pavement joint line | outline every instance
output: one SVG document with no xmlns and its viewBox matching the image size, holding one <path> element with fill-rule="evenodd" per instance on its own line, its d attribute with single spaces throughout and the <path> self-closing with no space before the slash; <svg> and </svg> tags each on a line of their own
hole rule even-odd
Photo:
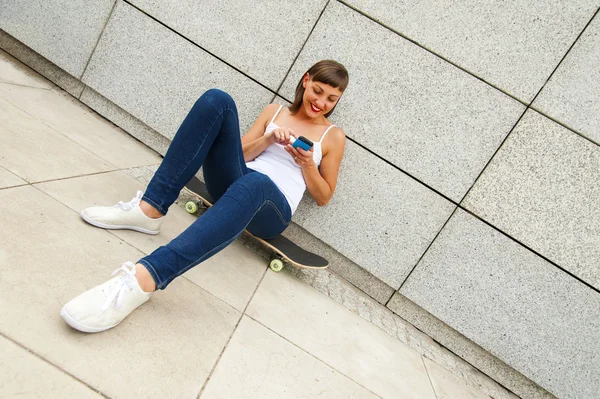
<svg viewBox="0 0 600 399">
<path fill-rule="evenodd" d="M 8 336 L 4 333 L 0 331 L 0 336 L 11 342 L 27 352 L 32 355 L 39 359 L 45 363 L 51 366 L 61 373 L 67 375 L 78 382 L 85 386 L 89 389 L 103 397 L 109 399 L 110 397 L 105 394 L 101 391 L 89 384 L 67 371 L 62 368 L 51 361 L 45 358 L 24 345 Z"/>
<path fill-rule="evenodd" d="M 99 175 L 112 173 L 123 170 L 121 169 L 113 169 L 115 170 L 102 171 L 82 174 L 57 178 L 32 182 L 28 183 L 32 185 L 37 185 L 39 184 L 52 182 L 59 181 L 74 179 L 84 177 L 94 176 Z"/>
<path fill-rule="evenodd" d="M 278 94 L 274 90 L 270 88 L 249 74 L 236 67 L 232 64 L 228 62 L 223 58 L 218 56 L 200 45 L 168 25 L 164 22 L 159 20 L 155 17 L 151 15 L 134 4 L 131 3 L 130 0 L 120 0 L 124 3 L 134 8 L 138 11 L 162 26 L 178 36 L 184 40 L 205 52 L 216 59 L 252 81 L 273 94 Z"/>
<path fill-rule="evenodd" d="M 568 55 L 579 40 L 582 35 L 600 11 L 600 6 L 594 13 L 568 49 L 555 67 L 550 74 L 540 89 L 528 105 L 528 109 L 532 105 L 543 90 L 548 82 L 549 82 L 555 73 L 559 68 Z"/>
<path fill-rule="evenodd" d="M 529 105 L 528 104 L 523 112 L 519 117 L 502 141 L 480 172 L 471 185 L 457 204 L 458 205 L 462 204 L 468 195 L 475 186 L 493 160 L 504 145 L 514 130 L 518 125 L 525 115 L 529 109 Z"/>
<path fill-rule="evenodd" d="M 200 398 L 218 365 L 224 353 L 228 347 L 241 321 L 246 313 L 246 311 L 264 279 L 268 270 L 265 266 L 265 269 L 261 278 L 255 288 L 243 311 L 242 311 L 238 320 L 234 328 L 211 370 L 200 390 L 197 396 L 198 399 Z"/>
<path fill-rule="evenodd" d="M 600 142 L 595 142 L 591 137 L 587 137 L 585 133 L 581 132 L 561 121 L 549 115 L 538 108 L 534 104 L 528 108 L 547 118 L 573 133 L 590 142 L 595 145 L 600 146 Z"/>
<path fill-rule="evenodd" d="M 600 294 L 600 290 L 568 270 L 564 268 L 547 257 L 539 252 L 533 249 L 519 240 L 513 237 L 499 228 L 493 225 L 478 215 L 468 209 L 459 206 L 461 209 L 506 237 L 533 253 L 547 262 L 551 265 L 557 268 L 579 282 L 596 292 Z"/>
<path fill-rule="evenodd" d="M 411 38 L 389 26 L 372 16 L 346 2 L 345 0 L 337 0 L 337 1 L 386 29 L 394 33 L 424 50 L 439 58 L 457 68 L 477 79 L 508 96 L 520 103 L 527 106 L 527 101 L 522 100 L 505 90 L 489 82 L 483 78 L 443 56 L 428 48 L 414 39 Z"/>
<path fill-rule="evenodd" d="M 436 399 L 440 399 L 439 398 L 436 391 L 432 381 L 430 373 L 425 363 L 425 361 L 423 355 L 421 355 L 421 360 L 425 370 L 433 392 Z"/>
<path fill-rule="evenodd" d="M 428 252 L 431 247 L 435 242 L 446 226 L 459 208 L 457 205 L 455 208 L 441 227 L 436 234 L 419 258 L 408 274 L 395 292 L 399 293 L 401 289 L 408 280 L 421 261 L 425 256 Z M 388 306 L 389 303 L 394 296 L 393 293 L 392 295 L 385 304 L 384 306 L 389 309 Z"/>
<path fill-rule="evenodd" d="M 313 32 L 318 24 L 321 18 L 328 6 L 331 0 L 327 0 L 326 4 L 320 12 L 314 24 L 303 43 L 298 52 L 292 61 L 290 66 L 284 76 L 281 82 L 275 91 L 277 93 L 279 93 L 295 64 L 297 60 L 307 44 L 311 37 Z"/>
<path fill-rule="evenodd" d="M 0 187 L 0 191 L 7 190 L 14 188 L 22 187 L 26 186 L 31 185 L 30 183 L 26 183 L 24 184 L 20 184 L 12 186 L 6 187 Z"/>
<path fill-rule="evenodd" d="M 32 86 L 24 84 L 14 83 L 16 82 L 10 82 L 0 79 L 0 84 L 6 85 L 10 85 L 27 88 L 41 90 L 50 91 L 53 89 L 51 88 L 45 88 Z"/>
<path fill-rule="evenodd" d="M 266 329 L 279 337 L 290 344 L 319 362 L 319 363 L 323 364 L 351 381 L 372 394 L 381 399 L 383 399 L 382 397 L 363 385 L 331 365 L 306 350 L 272 329 L 256 319 L 246 313 L 245 316 L 252 320 Z M 307 284 L 301 281 L 300 281 L 300 283 Z"/>
<path fill-rule="evenodd" d="M 81 76 L 77 79 L 82 82 L 83 78 L 100 42 L 103 36 L 105 30 L 114 12 L 116 5 L 119 0 L 114 0 L 113 4 L 110 10 L 102 28 L 95 43 L 93 48 L 81 73 Z M 83 94 L 83 89 L 77 98 L 80 99 Z M 88 86 L 85 83 L 84 86 Z"/>
</svg>

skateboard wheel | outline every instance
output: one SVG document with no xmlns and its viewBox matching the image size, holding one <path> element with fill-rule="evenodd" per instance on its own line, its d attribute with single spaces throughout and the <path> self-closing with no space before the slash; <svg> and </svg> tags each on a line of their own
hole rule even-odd
<svg viewBox="0 0 600 399">
<path fill-rule="evenodd" d="M 192 214 L 198 211 L 198 206 L 195 202 L 191 201 L 190 201 L 185 204 L 185 208 L 187 212 Z"/>
<path fill-rule="evenodd" d="M 283 268 L 283 264 L 282 260 L 276 258 L 271 260 L 269 266 L 272 271 L 277 272 L 281 271 Z"/>
</svg>

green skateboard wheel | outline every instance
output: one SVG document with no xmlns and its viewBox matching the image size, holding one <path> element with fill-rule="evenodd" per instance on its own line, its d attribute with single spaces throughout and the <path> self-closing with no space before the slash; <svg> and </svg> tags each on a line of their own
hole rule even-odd
<svg viewBox="0 0 600 399">
<path fill-rule="evenodd" d="M 269 266 L 272 271 L 277 272 L 281 271 L 283 268 L 283 264 L 282 260 L 281 260 L 277 258 L 271 260 Z"/>
<path fill-rule="evenodd" d="M 195 202 L 191 201 L 190 201 L 186 203 L 185 208 L 187 212 L 192 214 L 198 211 L 198 206 Z"/>
</svg>

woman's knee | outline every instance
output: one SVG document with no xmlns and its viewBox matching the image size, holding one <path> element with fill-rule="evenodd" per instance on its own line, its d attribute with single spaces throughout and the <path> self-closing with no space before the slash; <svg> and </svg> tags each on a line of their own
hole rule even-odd
<svg viewBox="0 0 600 399">
<path fill-rule="evenodd" d="M 217 108 L 221 108 L 222 107 L 226 108 L 231 107 L 235 107 L 235 103 L 232 97 L 226 92 L 219 89 L 214 88 L 208 90 L 196 101 L 196 105 L 201 104 L 207 102 Z"/>
</svg>

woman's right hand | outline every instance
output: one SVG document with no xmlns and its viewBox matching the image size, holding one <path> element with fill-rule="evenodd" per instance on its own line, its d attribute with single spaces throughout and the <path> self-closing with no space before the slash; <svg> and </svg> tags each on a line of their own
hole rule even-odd
<svg viewBox="0 0 600 399">
<path fill-rule="evenodd" d="M 296 134 L 292 129 L 286 128 L 276 128 L 269 133 L 270 137 L 272 143 L 276 143 L 286 146 L 284 145 L 290 144 L 290 137 L 296 138 Z"/>
</svg>

